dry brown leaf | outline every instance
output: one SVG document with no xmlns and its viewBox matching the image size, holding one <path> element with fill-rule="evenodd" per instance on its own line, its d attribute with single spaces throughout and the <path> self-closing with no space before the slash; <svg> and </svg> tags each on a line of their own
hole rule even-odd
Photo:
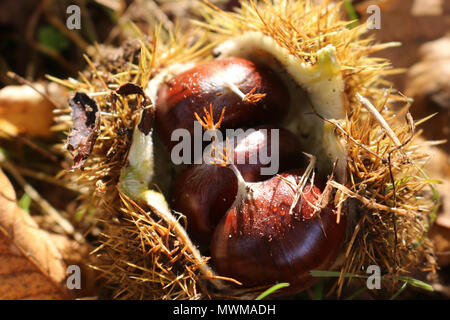
<svg viewBox="0 0 450 320">
<path fill-rule="evenodd" d="M 441 180 L 441 184 L 436 185 L 438 191 L 440 195 L 441 205 L 434 225 L 430 234 L 430 238 L 433 240 L 437 254 L 438 262 L 440 266 L 446 266 L 450 264 L 450 160 L 447 153 L 436 147 L 428 147 L 424 144 L 425 151 L 432 156 L 426 168 L 429 175 L 436 179 Z"/>
<path fill-rule="evenodd" d="M 406 90 L 406 94 L 414 98 L 414 103 L 413 107 L 416 114 L 420 117 L 433 113 L 439 113 L 428 124 L 424 124 L 426 129 L 425 134 L 432 139 L 445 139 L 450 140 L 450 39 L 450 35 L 434 41 L 428 42 L 421 46 L 419 52 L 422 58 L 420 62 L 411 67 L 407 75 Z M 450 153 L 450 145 L 448 142 L 445 149 Z"/>
<path fill-rule="evenodd" d="M 70 239 L 64 235 L 49 233 L 49 236 L 61 254 L 66 265 L 76 265 L 80 267 L 82 277 L 81 278 L 81 290 L 73 290 L 72 293 L 78 297 L 91 297 L 97 295 L 97 281 L 99 277 L 99 273 L 88 265 L 93 262 L 94 257 L 89 253 L 94 249 L 88 244 L 81 244 L 74 240 Z"/>
<path fill-rule="evenodd" d="M 435 246 L 436 255 L 438 259 L 439 266 L 444 267 L 450 265 L 450 229 L 444 227 L 438 226 L 434 226 L 430 234 L 431 239 L 433 239 Z"/>
<path fill-rule="evenodd" d="M 425 44 L 419 49 L 422 59 L 420 62 L 411 67 L 407 75 L 407 94 L 413 97 L 421 96 L 425 96 L 429 102 L 435 105 L 443 111 L 450 111 L 450 35 Z"/>
<path fill-rule="evenodd" d="M 446 228 L 450 228 L 450 159 L 447 153 L 436 147 L 425 147 L 427 153 L 431 155 L 431 158 L 426 168 L 430 176 L 443 182 L 436 186 L 438 190 L 442 204 L 438 215 L 436 220 L 436 224 Z"/>
<path fill-rule="evenodd" d="M 8 86 L 0 90 L 0 128 L 8 134 L 14 136 L 18 134 L 22 134 L 31 137 L 48 137 L 52 135 L 51 127 L 53 123 L 53 105 L 41 95 L 32 88 L 27 85 L 20 86 Z M 35 88 L 45 93 L 45 88 L 39 84 L 34 84 Z M 5 132 L 0 132 L 0 136 L 4 136 Z"/>
<path fill-rule="evenodd" d="M 0 299 L 72 299 L 72 293 L 67 289 L 65 281 L 66 277 L 66 266 L 60 253 L 46 232 L 42 231 L 28 213 L 17 207 L 14 190 L 6 176 L 0 170 L 0 295 Z"/>
<path fill-rule="evenodd" d="M 355 7 L 361 17 L 361 21 L 365 21 L 373 13 L 366 10 L 371 5 L 376 5 L 380 7 L 381 21 L 381 29 L 371 31 L 378 42 L 383 42 L 398 41 L 403 44 L 399 47 L 391 48 L 375 53 L 379 56 L 387 58 L 391 60 L 394 67 L 399 68 L 407 68 L 418 62 L 420 58 L 418 52 L 421 45 L 428 41 L 434 40 L 444 36 L 450 29 L 450 1 L 446 0 L 367 0 L 358 2 Z M 396 88 L 402 91 L 405 89 L 405 74 L 391 76 Z"/>
<path fill-rule="evenodd" d="M 69 102 L 72 109 L 71 114 L 73 123 L 73 127 L 70 133 L 67 143 L 67 148 L 74 159 L 72 169 L 81 168 L 88 158 L 93 149 L 99 133 L 98 131 L 100 124 L 100 111 L 97 105 L 97 103 L 86 94 L 80 92 L 76 92 L 74 97 Z"/>
</svg>

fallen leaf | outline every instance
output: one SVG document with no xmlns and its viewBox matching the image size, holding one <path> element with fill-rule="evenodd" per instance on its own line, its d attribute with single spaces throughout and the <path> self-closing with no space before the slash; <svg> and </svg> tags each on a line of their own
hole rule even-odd
<svg viewBox="0 0 450 320">
<path fill-rule="evenodd" d="M 48 234 L 50 238 L 62 256 L 64 261 L 67 266 L 74 265 L 80 267 L 81 275 L 81 289 L 72 290 L 72 293 L 77 297 L 90 297 L 98 295 L 97 294 L 98 283 L 99 273 L 88 265 L 94 262 L 95 257 L 89 253 L 95 248 L 86 243 L 81 244 L 74 240 L 70 239 L 64 235 L 49 233 Z"/>
<path fill-rule="evenodd" d="M 21 86 L 7 86 L 0 90 L 0 129 L 1 127 L 0 136 L 10 135 L 13 136 L 21 134 L 31 137 L 48 137 L 52 135 L 51 127 L 53 123 L 53 105 L 41 95 L 33 89 L 25 84 Z M 33 84 L 37 89 L 45 92 L 44 86 L 40 84 Z"/>
<path fill-rule="evenodd" d="M 426 42 L 437 39 L 444 36 L 450 29 L 450 1 L 446 0 L 368 0 L 364 1 L 359 1 L 355 4 L 355 8 L 361 17 L 361 23 L 364 23 L 374 12 L 367 9 L 373 4 L 380 8 L 380 16 L 381 28 L 372 30 L 371 32 L 378 42 L 386 42 L 397 41 L 402 43 L 401 47 L 390 48 L 376 53 L 377 56 L 388 58 L 392 63 L 395 68 L 407 68 L 420 61 L 419 51 L 419 47 Z M 405 89 L 405 73 L 391 76 L 391 80 L 395 83 L 394 87 L 402 91 Z"/>
<path fill-rule="evenodd" d="M 423 143 L 423 151 L 432 156 L 431 157 L 425 168 L 429 176 L 435 179 L 442 181 L 442 183 L 435 185 L 439 193 L 441 204 L 436 219 L 435 223 L 430 233 L 430 237 L 433 241 L 435 245 L 435 250 L 437 253 L 438 262 L 441 267 L 444 266 L 450 265 L 450 159 L 447 153 L 438 147 L 430 147 Z"/>
<path fill-rule="evenodd" d="M 450 229 L 437 225 L 433 227 L 429 237 L 433 240 L 435 247 L 436 254 L 438 261 L 439 266 L 444 267 L 450 265 Z"/>
<path fill-rule="evenodd" d="M 435 185 L 439 193 L 442 204 L 438 215 L 436 220 L 436 224 L 450 229 L 450 159 L 447 153 L 436 147 L 426 147 L 425 151 L 432 156 L 426 167 L 428 173 L 431 178 L 439 180 L 443 183 Z"/>
<path fill-rule="evenodd" d="M 438 113 L 429 123 L 424 123 L 425 133 L 430 139 L 445 139 L 450 140 L 450 55 L 450 35 L 437 40 L 426 43 L 420 47 L 419 53 L 421 57 L 421 61 L 411 67 L 407 74 L 406 85 L 406 94 L 414 99 L 413 109 L 417 117 L 421 118 L 429 114 Z M 450 145 L 448 142 L 443 149 L 450 153 Z"/>
<path fill-rule="evenodd" d="M 0 292 L 0 299 L 71 299 L 72 295 L 66 286 L 66 267 L 61 254 L 49 237 L 47 233 L 41 230 L 31 216 L 16 205 L 16 198 L 14 190 L 6 176 L 0 170 Z"/>
<path fill-rule="evenodd" d="M 421 61 L 411 67 L 407 75 L 407 86 L 406 93 L 412 97 L 424 97 L 429 103 L 434 105 L 439 108 L 439 111 L 450 111 L 450 35 L 434 41 L 428 42 L 421 46 L 419 52 L 421 57 Z"/>
<path fill-rule="evenodd" d="M 100 124 L 100 110 L 97 105 L 96 102 L 87 95 L 83 93 L 77 92 L 73 98 L 69 102 L 72 109 L 71 111 L 71 115 L 73 123 L 73 127 L 68 139 L 67 148 L 74 159 L 72 167 L 73 169 L 80 168 L 83 166 L 92 151 L 96 141 Z"/>
</svg>

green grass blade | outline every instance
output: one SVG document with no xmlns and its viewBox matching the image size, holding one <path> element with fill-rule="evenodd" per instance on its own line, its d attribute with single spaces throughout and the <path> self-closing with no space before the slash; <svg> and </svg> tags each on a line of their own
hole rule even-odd
<svg viewBox="0 0 450 320">
<path fill-rule="evenodd" d="M 416 287 L 429 291 L 434 291 L 433 287 L 430 285 L 422 281 L 412 278 L 404 276 L 399 276 L 398 278 L 399 280 L 404 281 L 413 286 Z"/>
<path fill-rule="evenodd" d="M 321 280 L 317 282 L 317 283 L 314 287 L 314 300 L 323 300 L 324 294 L 324 282 L 325 281 Z"/>
<path fill-rule="evenodd" d="M 433 196 L 432 199 L 433 200 L 435 204 L 431 212 L 430 217 L 430 223 L 433 224 L 434 224 L 437 214 L 441 204 L 440 198 L 440 194 L 433 184 L 430 183 L 429 185 L 432 191 Z"/>
<path fill-rule="evenodd" d="M 390 300 L 394 300 L 404 291 L 408 284 L 409 283 L 405 282 L 404 283 L 400 289 L 395 293 L 394 294 L 390 299 Z"/>
<path fill-rule="evenodd" d="M 368 289 L 365 285 L 364 287 L 362 287 L 355 292 L 351 295 L 344 300 L 352 300 L 356 297 L 360 295 L 360 294 Z"/>
<path fill-rule="evenodd" d="M 345 9 L 351 21 L 352 20 L 356 20 L 347 26 L 350 28 L 350 29 L 355 27 L 359 24 L 358 19 L 359 21 L 359 17 L 353 5 L 351 0 L 344 0 Z"/>
<path fill-rule="evenodd" d="M 48 48 L 59 52 L 64 50 L 68 48 L 70 44 L 69 39 L 60 31 L 56 27 L 50 26 L 44 26 L 39 28 L 38 33 L 38 40 L 40 44 Z"/>
<path fill-rule="evenodd" d="M 290 284 L 288 283 L 281 283 L 277 284 L 268 289 L 259 295 L 255 300 L 261 300 L 263 299 L 274 292 L 282 288 L 290 286 Z"/>
<path fill-rule="evenodd" d="M 395 180 L 395 184 L 396 188 L 404 184 L 410 179 L 413 177 L 411 176 L 406 176 L 402 178 L 396 181 Z M 384 193 L 386 196 L 393 188 L 393 187 L 392 183 L 391 183 L 386 186 Z"/>
<path fill-rule="evenodd" d="M 405 276 L 398 276 L 397 279 L 409 284 L 409 285 L 423 289 L 427 291 L 434 291 L 432 286 L 420 280 Z M 313 277 L 338 277 L 341 275 L 339 271 L 332 271 L 314 270 L 309 271 Z M 343 273 L 341 277 L 348 278 L 368 278 L 369 276 L 360 275 L 356 274 L 348 273 Z M 380 280 L 392 280 L 392 276 L 382 276 Z"/>
<path fill-rule="evenodd" d="M 29 194 L 28 193 L 24 193 L 20 200 L 18 202 L 18 206 L 25 211 L 29 213 L 29 211 L 32 200 Z"/>
</svg>

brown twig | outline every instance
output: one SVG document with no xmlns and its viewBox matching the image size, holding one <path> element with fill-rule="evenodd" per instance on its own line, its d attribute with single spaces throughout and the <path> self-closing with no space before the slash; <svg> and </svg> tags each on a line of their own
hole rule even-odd
<svg viewBox="0 0 450 320">
<path fill-rule="evenodd" d="M 29 139 L 25 137 L 20 136 L 19 134 L 15 135 L 12 135 L 6 131 L 0 128 L 0 132 L 11 138 L 13 138 L 24 144 L 28 146 L 39 153 L 44 157 L 55 163 L 58 163 L 58 158 L 54 155 L 41 147 L 37 145 L 32 141 Z"/>
<path fill-rule="evenodd" d="M 409 213 L 408 210 L 397 208 L 395 208 L 384 205 L 371 201 L 367 198 L 363 197 L 344 186 L 332 180 L 327 182 L 327 184 L 329 184 L 336 188 L 336 189 L 340 190 L 345 194 L 352 198 L 355 198 L 361 202 L 362 204 L 370 209 L 387 212 L 394 212 L 399 214 L 406 215 Z"/>
<path fill-rule="evenodd" d="M 59 104 L 45 92 L 42 91 L 36 88 L 36 86 L 32 83 L 14 72 L 10 71 L 7 71 L 7 76 L 11 78 L 24 85 L 27 85 L 43 97 L 52 104 L 55 108 L 60 109 L 64 107 Z"/>
</svg>

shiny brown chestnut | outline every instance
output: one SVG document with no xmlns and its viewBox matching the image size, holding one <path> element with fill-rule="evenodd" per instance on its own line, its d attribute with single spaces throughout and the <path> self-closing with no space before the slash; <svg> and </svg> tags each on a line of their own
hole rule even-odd
<svg viewBox="0 0 450 320">
<path fill-rule="evenodd" d="M 195 113 L 201 114 L 204 107 L 212 106 L 214 118 L 218 118 L 225 106 L 227 111 L 222 124 L 224 128 L 230 128 L 247 127 L 264 124 L 276 124 L 285 116 L 289 107 L 289 92 L 277 75 L 271 70 L 266 67 L 242 58 L 227 58 L 203 63 L 176 76 L 166 83 L 163 83 L 157 93 L 156 112 L 157 129 L 162 139 L 171 149 L 176 143 L 170 140 L 172 133 L 175 129 L 182 128 L 187 129 L 192 135 L 194 126 Z"/>
<path fill-rule="evenodd" d="M 230 207 L 236 197 L 237 191 L 237 178 L 230 168 L 205 163 L 198 165 L 191 165 L 180 174 L 175 183 L 172 195 L 174 209 L 186 215 L 188 222 L 188 230 L 191 236 L 201 244 L 209 244 L 215 226 Z M 254 182 L 268 179 L 276 173 L 305 166 L 305 159 L 302 154 L 299 142 L 294 135 L 287 130 L 269 126 L 255 127 L 254 131 L 249 130 L 232 140 L 234 148 L 234 163 L 245 181 Z M 262 148 L 267 148 L 267 157 L 278 156 L 278 170 L 270 175 L 261 174 L 261 168 L 268 168 L 270 164 L 263 164 L 259 156 Z M 276 154 L 272 154 L 272 142 L 277 142 L 279 151 L 275 149 Z M 278 141 L 272 141 L 274 133 L 277 134 Z M 258 160 L 252 164 L 250 163 L 252 158 Z M 237 163 L 241 155 L 243 162 Z M 278 130 L 277 133 L 271 130 Z"/>
<path fill-rule="evenodd" d="M 191 165 L 178 176 L 172 191 L 172 199 L 173 209 L 185 215 L 187 219 L 188 233 L 198 244 L 205 245 L 209 244 L 214 229 L 217 224 L 230 207 L 236 197 L 237 189 L 237 182 L 234 174 L 230 169 L 209 164 L 202 164 L 200 165 Z"/>
<path fill-rule="evenodd" d="M 297 203 L 295 196 L 295 191 L 303 172 L 296 171 L 278 175 L 268 180 L 252 184 L 241 184 L 237 197 L 231 208 L 222 219 L 216 228 L 211 243 L 211 254 L 213 263 L 220 275 L 234 278 L 247 286 L 271 285 L 280 282 L 287 282 L 291 285 L 279 294 L 282 295 L 295 293 L 307 288 L 314 283 L 314 279 L 308 271 L 315 269 L 326 269 L 332 264 L 337 255 L 343 241 L 345 232 L 345 218 L 341 217 L 340 222 L 336 223 L 336 216 L 330 208 L 325 208 L 315 215 L 313 206 L 318 202 L 321 192 L 315 185 L 306 184 Z"/>
</svg>

